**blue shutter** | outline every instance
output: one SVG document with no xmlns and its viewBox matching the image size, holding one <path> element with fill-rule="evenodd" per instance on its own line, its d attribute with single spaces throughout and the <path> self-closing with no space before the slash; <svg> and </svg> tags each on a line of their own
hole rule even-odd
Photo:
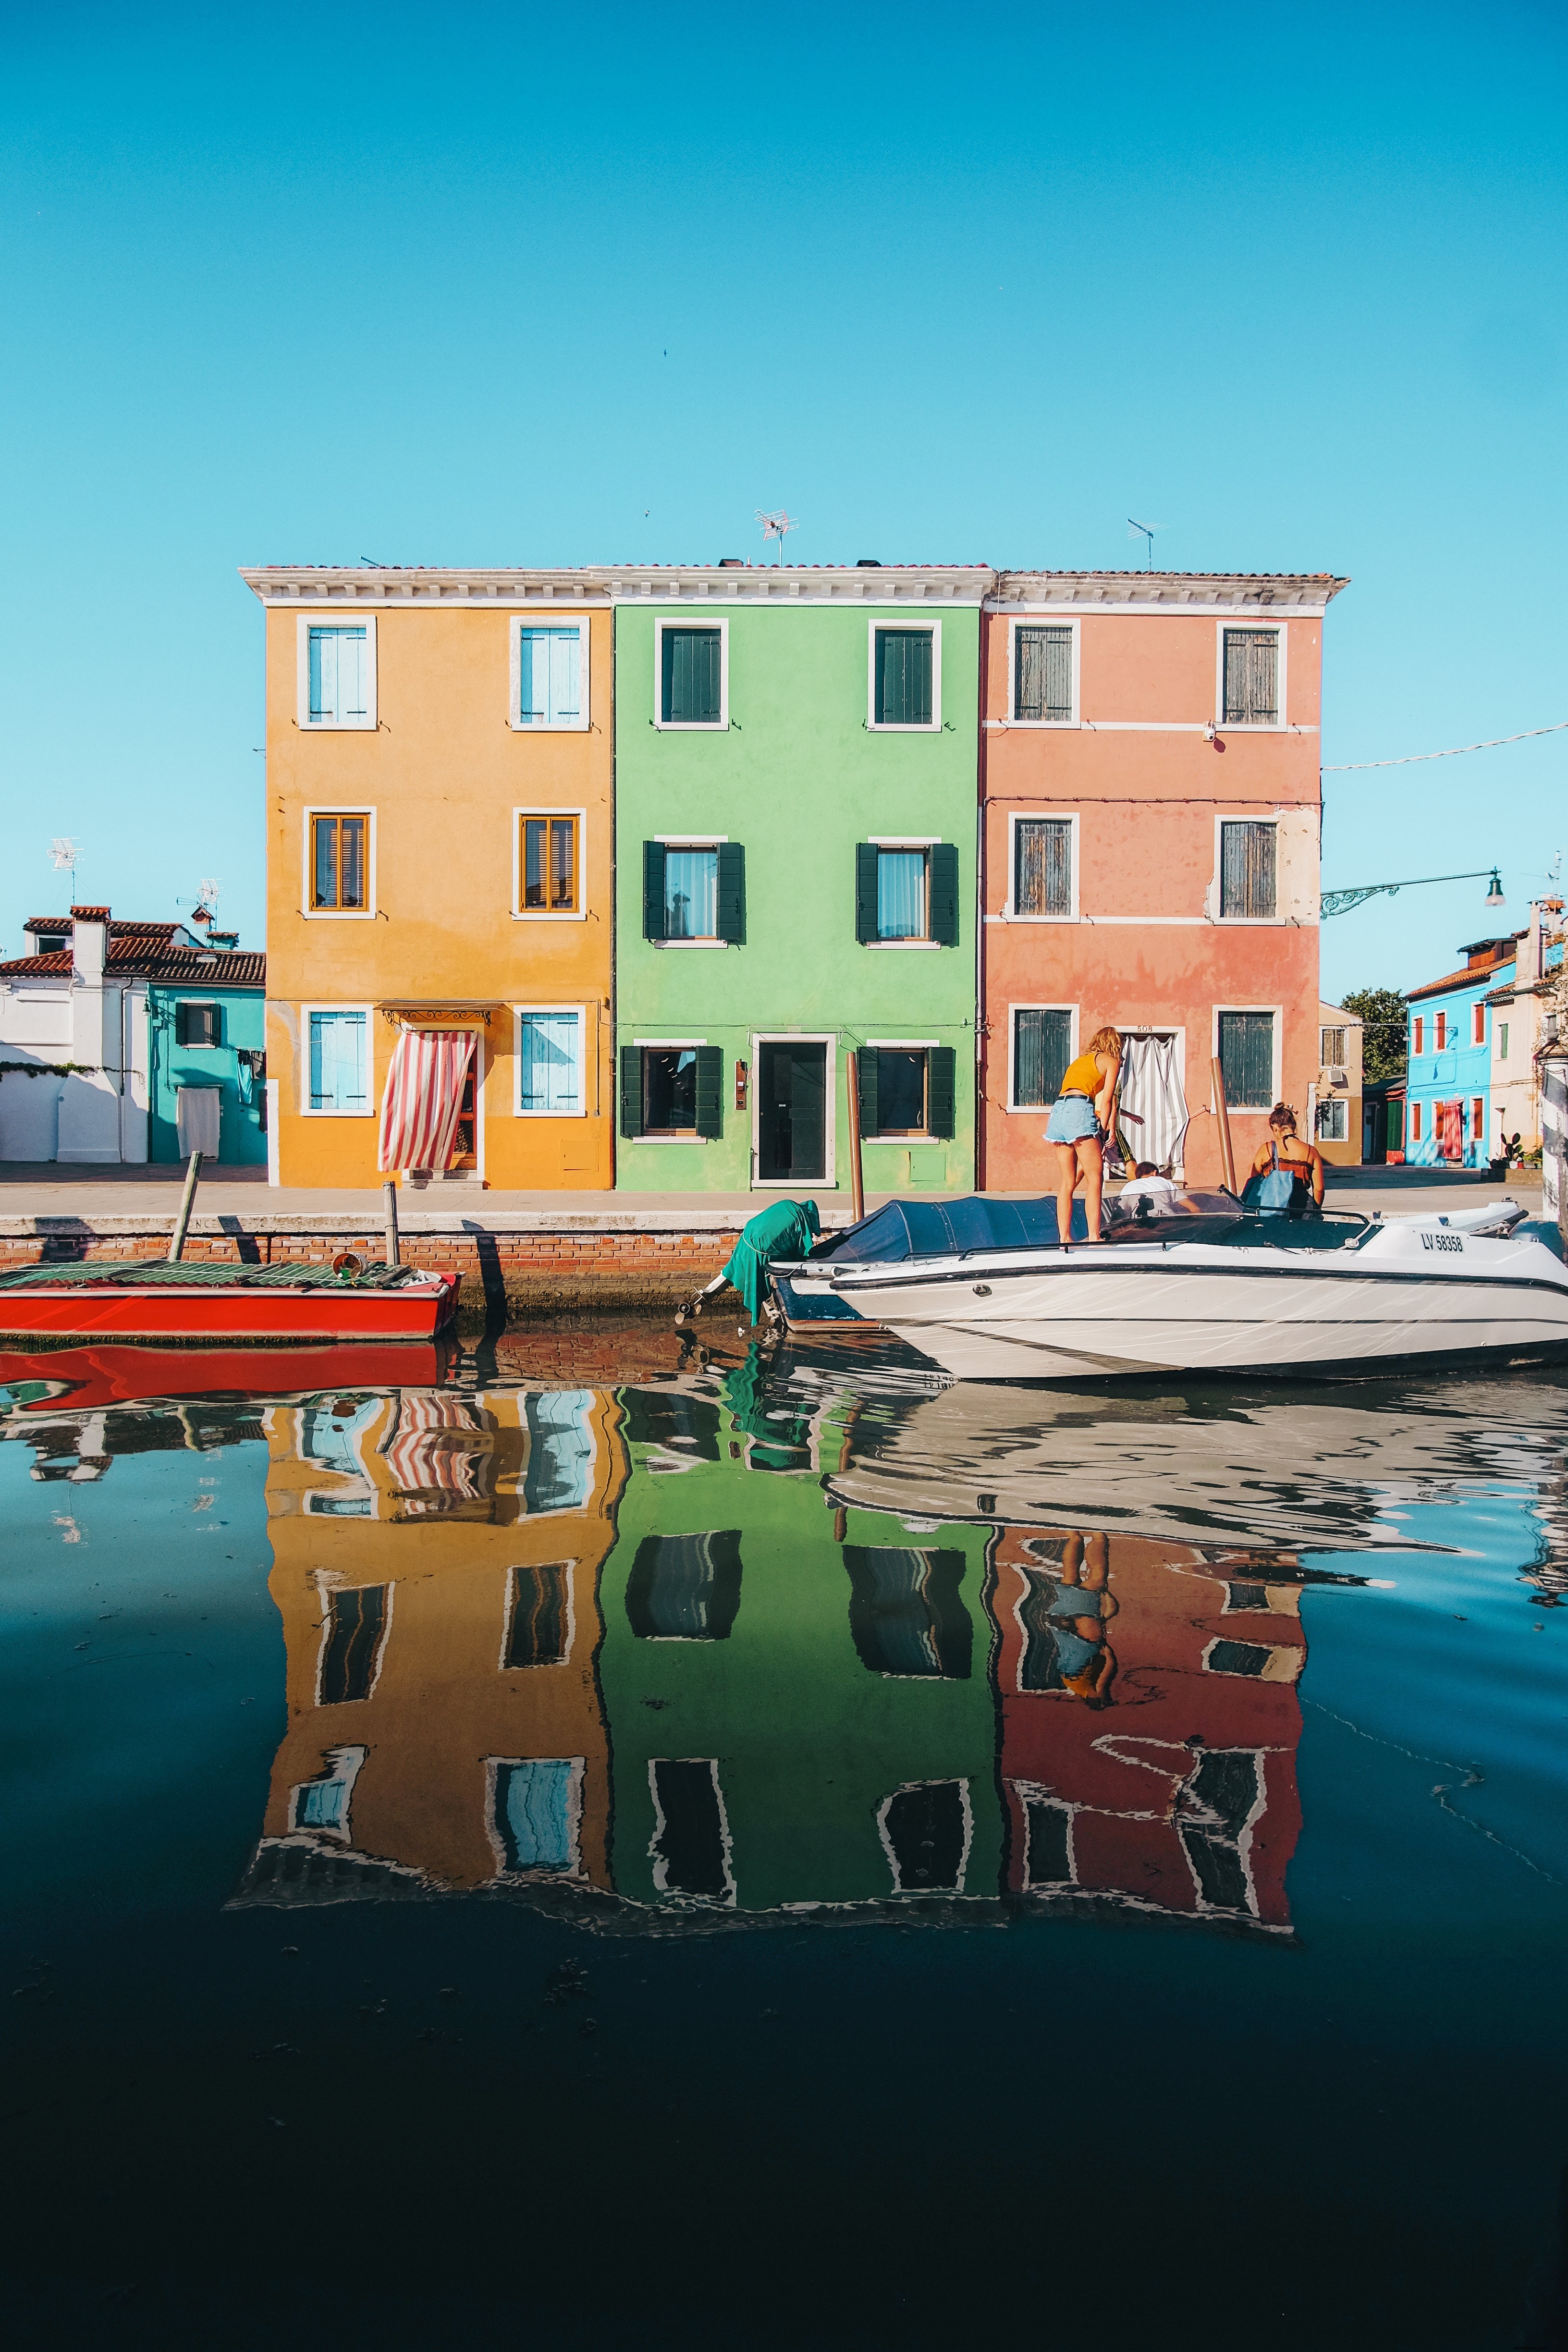
<svg viewBox="0 0 1568 2352">
<path fill-rule="evenodd" d="M 309 715 L 312 720 L 331 717 L 335 704 L 335 663 L 329 642 L 331 632 L 312 628 L 308 631 L 309 662 Z"/>
<path fill-rule="evenodd" d="M 576 725 L 580 713 L 580 632 L 574 628 L 551 632 L 551 680 L 550 723 L 554 726 Z"/>
<path fill-rule="evenodd" d="M 363 627 L 338 632 L 339 694 L 338 716 L 340 719 L 363 719 L 368 714 L 367 686 L 368 682 L 367 634 Z"/>
<path fill-rule="evenodd" d="M 538 658 L 540 633 L 523 627 L 519 634 L 519 723 L 524 725 L 543 725 L 545 717 L 542 671 L 543 666 Z"/>
<path fill-rule="evenodd" d="M 520 1071 L 520 1109 L 566 1115 L 575 1113 L 580 1108 L 579 1016 L 575 1013 L 524 1014 L 521 1023 Z"/>
<path fill-rule="evenodd" d="M 312 1013 L 310 1017 L 310 1108 L 341 1112 L 362 1112 L 369 1106 L 366 1075 L 366 1020 L 363 1013 Z"/>
</svg>

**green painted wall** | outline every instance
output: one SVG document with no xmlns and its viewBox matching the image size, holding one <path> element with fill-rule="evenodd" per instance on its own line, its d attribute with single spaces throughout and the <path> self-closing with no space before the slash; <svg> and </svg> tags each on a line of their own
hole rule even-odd
<svg viewBox="0 0 1568 2352">
<path fill-rule="evenodd" d="M 764 1417 L 751 1379 L 731 1374 L 717 1416 L 685 1417 L 698 1444 L 640 1442 L 630 1422 L 633 1475 L 619 1509 L 617 1539 L 601 1575 L 605 1633 L 599 1666 L 615 1767 L 614 1885 L 630 1900 L 659 1903 L 650 1847 L 657 1828 L 648 1763 L 656 1758 L 715 1759 L 731 1842 L 736 1908 L 889 1900 L 895 1889 L 877 1817 L 886 1800 L 908 1783 L 965 1780 L 973 1827 L 963 1892 L 991 1898 L 1000 1885 L 1003 1828 L 995 1785 L 995 1718 L 989 1670 L 994 1634 L 984 1599 L 988 1528 L 951 1525 L 921 1536 L 882 1513 L 848 1511 L 846 1541 L 873 1547 L 939 1546 L 964 1556 L 960 1597 L 973 1635 L 965 1678 L 889 1677 L 867 1666 L 851 1634 L 850 1580 L 819 1474 L 839 1461 L 843 1431 L 831 1404 L 816 1423 L 778 1424 Z M 738 1529 L 742 1566 L 738 1611 L 724 1640 L 654 1640 L 636 1633 L 627 1608 L 627 1585 L 644 1538 Z M 638 1391 L 625 1401 L 656 1408 L 678 1402 Z M 648 1469 L 649 1456 L 667 1464 L 684 1454 L 690 1467 Z"/>
<path fill-rule="evenodd" d="M 790 1187 L 846 1202 L 849 1193 L 844 1054 L 870 1037 L 933 1041 L 954 1048 L 957 1098 L 953 1139 L 923 1146 L 868 1142 L 864 1164 L 868 1191 L 972 1191 L 974 1179 L 975 863 L 979 611 L 974 607 L 840 609 L 805 605 L 753 610 L 703 602 L 617 607 L 616 617 L 616 978 L 618 1041 L 698 1037 L 723 1049 L 723 1135 L 703 1143 L 617 1140 L 618 1189 L 745 1191 L 752 1181 L 753 1034 L 834 1033 L 836 1186 Z M 719 950 L 656 946 L 643 938 L 643 842 L 659 835 L 708 833 L 743 842 L 746 855 L 746 944 Z M 870 837 L 911 835 L 950 841 L 959 849 L 959 945 L 900 950 L 860 946 L 855 936 L 855 845 Z M 942 729 L 934 733 L 880 733 L 868 730 L 868 625 L 874 619 L 941 623 Z M 655 620 L 698 625 L 728 618 L 730 725 L 723 732 L 667 732 L 655 728 Z M 748 1108 L 735 1108 L 734 1063 L 752 1067 Z"/>
</svg>

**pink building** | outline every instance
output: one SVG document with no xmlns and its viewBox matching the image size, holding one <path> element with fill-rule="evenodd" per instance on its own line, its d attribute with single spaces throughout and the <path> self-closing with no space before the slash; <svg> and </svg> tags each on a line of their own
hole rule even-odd
<svg viewBox="0 0 1568 2352">
<path fill-rule="evenodd" d="M 1308 1134 L 1319 1069 L 1320 707 L 1323 613 L 1345 582 L 1331 575 L 1004 572 L 983 614 L 981 1181 L 991 1191 L 1040 1192 L 1052 1181 L 1042 1129 L 1067 1064 L 1100 1024 L 1113 1022 L 1131 1040 L 1124 1104 L 1145 1122 L 1127 1131 L 1138 1152 L 1198 1184 L 1222 1181 L 1222 1160 L 1210 1066 L 1222 1061 L 1238 1175 L 1265 1135 L 1269 1107 L 1289 1098 Z"/>
</svg>

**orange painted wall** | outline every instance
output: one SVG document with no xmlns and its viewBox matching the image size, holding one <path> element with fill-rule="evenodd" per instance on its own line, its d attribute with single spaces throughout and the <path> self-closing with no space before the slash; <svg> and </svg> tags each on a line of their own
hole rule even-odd
<svg viewBox="0 0 1568 2352">
<path fill-rule="evenodd" d="M 1054 1183 L 1054 1159 L 1042 1140 L 1047 1112 L 1009 1108 L 1011 1009 L 1016 1004 L 1075 1005 L 1079 1045 L 1100 1024 L 1184 1029 L 1188 1183 L 1219 1182 L 1222 1164 L 1209 1079 L 1217 1008 L 1280 1007 L 1281 1089 L 1307 1122 L 1307 1087 L 1318 1075 L 1318 853 L 1321 615 L 1296 619 L 1250 607 L 1227 614 L 1210 606 L 1195 613 L 986 612 L 983 626 L 984 724 L 980 764 L 984 841 L 983 996 L 986 1030 L 983 1072 L 984 1182 L 989 1191 L 1043 1192 Z M 1221 751 L 1202 731 L 1216 712 L 1217 631 L 1227 618 L 1286 633 L 1286 731 L 1220 730 Z M 1008 726 L 1008 634 L 1015 620 L 1079 620 L 1079 726 L 1045 729 Z M 1009 814 L 1079 815 L 1079 919 L 1060 922 L 1003 921 L 1011 896 Z M 1279 921 L 1252 926 L 1217 922 L 1217 817 L 1282 816 Z M 1267 1130 L 1267 1111 L 1231 1113 L 1238 1175 Z"/>
<path fill-rule="evenodd" d="M 529 620 L 580 618 L 590 629 L 590 727 L 584 731 L 523 732 L 509 727 L 511 614 L 505 608 L 375 609 L 378 720 L 375 730 L 302 733 L 298 721 L 298 604 L 267 609 L 268 1078 L 277 1081 L 279 1175 L 283 1184 L 361 1188 L 376 1184 L 377 1118 L 309 1115 L 304 1005 L 450 1002 L 490 1008 L 481 1036 L 481 1176 L 491 1189 L 599 1189 L 613 1183 L 612 872 L 612 615 L 609 610 L 529 610 Z M 515 1116 L 513 1004 L 587 1005 L 584 1047 L 586 1117 L 556 1118 Z M 307 919 L 304 877 L 305 811 L 372 804 L 375 808 L 375 920 Z M 583 866 L 586 915 L 582 921 L 521 919 L 512 913 L 514 809 L 586 810 Z M 372 1097 L 377 1111 L 397 1031 L 377 1011 L 370 1023 Z M 319 619 L 361 617 L 335 608 Z"/>
</svg>

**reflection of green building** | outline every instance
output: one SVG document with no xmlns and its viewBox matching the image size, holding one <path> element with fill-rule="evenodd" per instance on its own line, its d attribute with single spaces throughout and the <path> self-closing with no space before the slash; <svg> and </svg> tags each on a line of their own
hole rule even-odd
<svg viewBox="0 0 1568 2352">
<path fill-rule="evenodd" d="M 994 1895 L 1000 1884 L 1001 1825 L 994 1792 L 994 1717 L 987 1672 L 992 1632 L 984 1603 L 986 1528 L 945 1526 L 931 1538 L 881 1514 L 826 1508 L 820 1475 L 838 1465 L 847 1401 L 826 1392 L 815 1419 L 775 1419 L 784 1401 L 743 1372 L 729 1377 L 721 1402 L 681 1392 L 624 1391 L 633 1470 L 603 1576 L 601 1678 L 615 1762 L 614 1879 L 618 1894 L 636 1901 L 692 1900 L 752 1909 L 887 1900 L 903 1894 Z"/>
</svg>

